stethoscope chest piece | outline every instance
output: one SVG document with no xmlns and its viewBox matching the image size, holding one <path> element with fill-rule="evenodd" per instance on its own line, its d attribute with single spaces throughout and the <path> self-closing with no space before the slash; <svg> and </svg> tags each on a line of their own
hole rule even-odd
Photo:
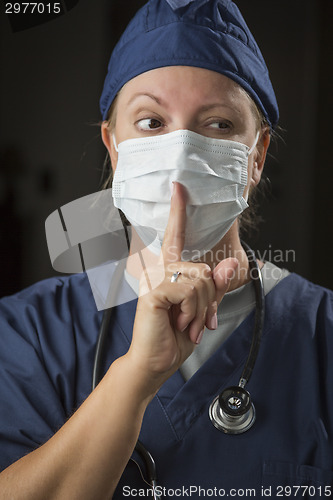
<svg viewBox="0 0 333 500">
<path fill-rule="evenodd" d="M 229 434 L 239 434 L 244 432 L 251 428 L 254 422 L 256 417 L 254 405 L 251 401 L 250 394 L 243 388 L 239 386 L 233 386 L 228 388 L 227 388 L 218 396 L 212 402 L 209 409 L 209 416 L 214 426 L 219 430 Z"/>
</svg>

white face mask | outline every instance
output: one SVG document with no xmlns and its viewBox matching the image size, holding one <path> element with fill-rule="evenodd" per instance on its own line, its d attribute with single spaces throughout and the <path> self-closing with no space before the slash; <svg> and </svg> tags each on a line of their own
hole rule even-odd
<svg viewBox="0 0 333 500">
<path fill-rule="evenodd" d="M 185 261 L 198 258 L 218 243 L 230 228 L 239 214 L 248 206 L 243 194 L 247 183 L 248 157 L 255 148 L 259 134 L 251 149 L 244 144 L 227 140 L 210 138 L 187 130 L 178 130 L 167 134 L 145 138 L 130 139 L 119 143 L 118 162 L 113 181 L 112 192 L 115 206 L 123 211 L 128 220 L 132 224 L 145 245 L 157 255 L 160 251 L 169 215 L 173 180 L 181 183 L 187 190 L 187 215 L 184 251 L 182 256 Z"/>
</svg>

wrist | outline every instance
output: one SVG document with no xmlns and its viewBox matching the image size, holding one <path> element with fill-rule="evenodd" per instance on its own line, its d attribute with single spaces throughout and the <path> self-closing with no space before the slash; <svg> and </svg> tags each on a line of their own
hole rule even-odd
<svg viewBox="0 0 333 500">
<path fill-rule="evenodd" d="M 107 372 L 106 377 L 114 387 L 121 388 L 124 397 L 128 397 L 137 408 L 142 408 L 144 411 L 157 392 L 161 384 L 160 385 L 153 383 L 146 372 L 136 365 L 130 353 L 128 353 L 114 361 Z"/>
</svg>

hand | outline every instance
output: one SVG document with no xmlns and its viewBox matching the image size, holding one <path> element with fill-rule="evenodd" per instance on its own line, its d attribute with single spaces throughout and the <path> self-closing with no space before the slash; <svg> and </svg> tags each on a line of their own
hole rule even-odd
<svg viewBox="0 0 333 500">
<path fill-rule="evenodd" d="M 217 328 L 217 306 L 228 289 L 231 278 L 238 264 L 237 259 L 227 259 L 221 262 L 215 269 L 213 273 L 207 264 L 181 261 L 181 255 L 184 245 L 184 240 L 186 221 L 186 195 L 183 186 L 178 183 L 174 183 L 174 192 L 172 197 L 168 224 L 163 242 L 160 263 L 155 269 L 148 270 L 151 277 L 156 271 L 157 275 L 165 274 L 163 281 L 148 293 L 141 293 L 138 302 L 133 332 L 133 340 L 128 355 L 138 369 L 138 374 L 143 375 L 156 391 L 180 366 L 193 351 L 195 347 L 200 341 L 205 327 L 212 329 Z M 181 273 L 176 283 L 171 283 L 171 275 L 177 271 Z"/>
</svg>

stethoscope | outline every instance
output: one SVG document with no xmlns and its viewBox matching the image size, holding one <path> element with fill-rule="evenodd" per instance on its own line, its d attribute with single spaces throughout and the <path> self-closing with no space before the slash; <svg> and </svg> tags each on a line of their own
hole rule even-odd
<svg viewBox="0 0 333 500">
<path fill-rule="evenodd" d="M 239 381 L 238 386 L 231 386 L 225 389 L 214 399 L 209 408 L 209 416 L 214 426 L 219 430 L 229 434 L 241 434 L 251 428 L 255 421 L 256 415 L 255 408 L 250 396 L 249 392 L 245 390 L 245 385 L 249 382 L 257 357 L 261 340 L 264 322 L 265 302 L 265 297 L 262 276 L 261 272 L 253 251 L 246 243 L 242 242 L 242 246 L 246 252 L 249 264 L 251 280 L 254 285 L 256 302 L 254 327 L 251 346 L 244 368 Z"/>
<path fill-rule="evenodd" d="M 251 280 L 254 285 L 256 302 L 254 326 L 250 351 L 237 386 L 231 386 L 225 389 L 214 399 L 209 408 L 209 416 L 212 423 L 218 430 L 228 434 L 240 434 L 250 429 L 254 423 L 256 417 L 255 408 L 250 395 L 245 386 L 249 381 L 256 362 L 263 330 L 265 305 L 265 299 L 262 275 L 253 251 L 246 243 L 242 242 L 242 246 L 246 252 L 249 264 Z M 92 381 L 92 391 L 103 377 L 103 354 L 114 308 L 109 308 L 104 311 L 96 347 Z M 161 496 L 156 493 L 157 482 L 156 465 L 152 455 L 138 439 L 135 450 L 145 462 L 147 482 L 152 488 L 155 500 L 160 500 Z M 115 267 L 113 278 L 113 285 L 110 289 L 110 294 L 115 296 L 122 280 L 126 263 L 126 258 Z M 129 240 L 127 231 L 125 226 L 126 239 L 129 247 Z M 108 303 L 115 303 L 110 295 Z M 137 465 L 135 460 L 131 458 Z"/>
</svg>

